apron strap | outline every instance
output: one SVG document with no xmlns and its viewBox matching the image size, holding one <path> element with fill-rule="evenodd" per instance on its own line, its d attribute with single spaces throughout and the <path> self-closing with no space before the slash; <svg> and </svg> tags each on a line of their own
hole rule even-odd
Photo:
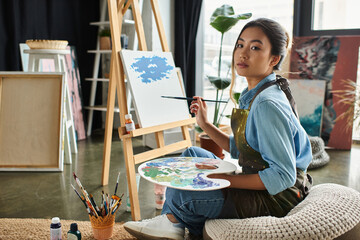
<svg viewBox="0 0 360 240">
<path fill-rule="evenodd" d="M 291 91 L 289 85 L 290 85 L 288 79 L 281 77 L 283 76 L 277 75 L 276 76 L 276 82 L 279 86 L 281 89 L 285 94 L 288 100 L 289 101 L 293 111 L 296 117 L 299 118 L 298 115 L 296 104 L 294 99 L 291 93 Z"/>
<path fill-rule="evenodd" d="M 297 118 L 298 118 L 298 116 L 296 104 L 291 92 L 289 85 L 289 81 L 285 78 L 279 75 L 276 75 L 276 80 L 271 81 L 266 83 L 261 86 L 255 94 L 251 101 L 249 107 L 249 111 L 251 107 L 253 102 L 258 94 L 267 88 L 273 85 L 277 84 L 280 88 L 285 94 L 292 108 L 292 110 Z"/>
</svg>

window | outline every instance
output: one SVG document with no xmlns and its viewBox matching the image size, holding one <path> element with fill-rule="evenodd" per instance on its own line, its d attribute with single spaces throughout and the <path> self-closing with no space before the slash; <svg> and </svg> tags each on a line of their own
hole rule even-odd
<svg viewBox="0 0 360 240">
<path fill-rule="evenodd" d="M 266 0 L 248 1 L 241 1 L 241 3 L 237 0 L 226 0 L 222 1 L 216 0 L 207 0 L 203 2 L 202 22 L 199 25 L 198 39 L 198 44 L 197 48 L 202 48 L 202 52 L 203 58 L 196 64 L 203 65 L 203 73 L 201 77 L 202 84 L 197 85 L 197 90 L 199 87 L 204 91 L 196 93 L 208 99 L 216 99 L 216 90 L 210 83 L 206 76 L 217 76 L 218 55 L 219 54 L 221 34 L 212 27 L 210 25 L 210 18 L 215 9 L 225 4 L 233 6 L 235 14 L 248 13 L 252 13 L 252 17 L 248 20 L 241 20 L 230 30 L 224 34 L 223 44 L 221 76 L 224 77 L 226 76 L 231 77 L 231 72 L 229 67 L 231 64 L 233 48 L 236 40 L 242 28 L 248 21 L 262 17 L 273 19 L 279 22 L 288 32 L 291 36 L 293 25 L 293 10 L 294 2 L 287 0 L 274 0 L 270 1 Z M 235 90 L 241 92 L 247 85 L 246 80 L 239 77 Z M 208 107 L 208 111 L 209 121 L 213 121 L 211 117 L 214 115 L 214 110 L 215 104 L 207 103 Z M 231 100 L 227 105 L 223 115 L 230 115 L 233 107 Z M 229 88 L 225 89 L 223 99 L 229 99 Z M 223 124 L 230 124 L 230 120 L 223 116 L 222 121 Z"/>
<path fill-rule="evenodd" d="M 360 35 L 360 15 L 357 13 L 360 6 L 360 2 L 356 0 L 294 0 L 294 30 L 293 32 L 295 36 L 313 36 L 336 35 Z"/>
<path fill-rule="evenodd" d="M 356 0 L 314 0 L 313 5 L 313 13 L 312 30 L 323 30 L 346 29 L 353 29 L 360 28 L 360 14 L 358 14 L 360 7 L 360 1 Z"/>
</svg>

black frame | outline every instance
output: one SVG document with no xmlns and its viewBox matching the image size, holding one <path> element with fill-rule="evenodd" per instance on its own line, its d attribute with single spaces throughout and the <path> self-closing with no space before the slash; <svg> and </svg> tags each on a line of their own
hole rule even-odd
<svg viewBox="0 0 360 240">
<path fill-rule="evenodd" d="M 311 30 L 313 15 L 313 0 L 294 0 L 294 19 L 293 36 L 313 36 L 336 35 L 360 35 L 360 29 L 350 29 L 328 30 Z"/>
</svg>

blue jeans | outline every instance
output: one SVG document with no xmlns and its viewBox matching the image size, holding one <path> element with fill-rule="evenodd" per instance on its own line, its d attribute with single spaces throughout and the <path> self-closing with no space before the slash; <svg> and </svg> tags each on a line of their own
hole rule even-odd
<svg viewBox="0 0 360 240">
<path fill-rule="evenodd" d="M 195 235 L 202 235 L 202 230 L 207 219 L 213 219 L 218 217 L 222 209 L 224 202 L 224 197 L 221 190 L 203 191 L 190 191 L 171 188 L 167 188 L 166 193 L 166 199 L 163 207 L 162 214 L 172 214 L 181 224 L 189 229 L 189 232 Z M 213 153 L 198 147 L 191 147 L 184 151 L 181 156 L 188 157 L 195 157 L 218 158 Z"/>
</svg>

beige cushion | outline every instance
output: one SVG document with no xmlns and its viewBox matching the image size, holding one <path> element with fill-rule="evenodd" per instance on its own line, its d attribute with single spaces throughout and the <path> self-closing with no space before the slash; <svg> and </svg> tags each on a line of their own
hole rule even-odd
<svg viewBox="0 0 360 240">
<path fill-rule="evenodd" d="M 253 239 L 333 239 L 342 236 L 348 232 L 348 236 L 360 236 L 359 228 L 360 224 L 360 193 L 351 188 L 335 184 L 322 184 L 313 187 L 306 199 L 289 212 L 285 217 L 279 218 L 270 216 L 242 219 L 219 219 L 209 220 L 205 223 L 204 232 L 204 239 Z"/>
</svg>

